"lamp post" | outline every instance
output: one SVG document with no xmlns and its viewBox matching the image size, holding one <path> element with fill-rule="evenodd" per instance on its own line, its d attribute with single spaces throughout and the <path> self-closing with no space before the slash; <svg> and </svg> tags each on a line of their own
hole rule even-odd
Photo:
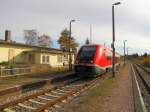
<svg viewBox="0 0 150 112">
<path fill-rule="evenodd" d="M 127 56 L 126 57 L 128 63 L 128 46 L 127 48 Z"/>
<path fill-rule="evenodd" d="M 69 69 L 71 72 L 72 68 L 72 64 L 71 51 L 71 32 L 72 22 L 75 22 L 75 20 L 70 20 L 69 29 L 70 29 L 69 32 Z"/>
<path fill-rule="evenodd" d="M 104 48 L 106 46 L 107 42 L 104 42 Z"/>
<path fill-rule="evenodd" d="M 113 35 L 112 42 L 113 56 L 112 59 L 113 57 L 112 62 L 112 77 L 115 77 L 115 45 L 114 47 L 115 39 L 115 26 L 114 13 L 114 6 L 117 5 L 121 4 L 121 2 L 117 2 L 113 4 L 112 5 L 112 31 Z"/>
<path fill-rule="evenodd" d="M 125 66 L 126 56 L 126 51 L 125 42 L 127 42 L 127 40 L 124 40 L 124 64 Z"/>
</svg>

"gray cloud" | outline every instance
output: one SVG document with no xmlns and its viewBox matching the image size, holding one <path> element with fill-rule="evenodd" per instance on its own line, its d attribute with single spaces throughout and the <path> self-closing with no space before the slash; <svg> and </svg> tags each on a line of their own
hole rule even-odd
<svg viewBox="0 0 150 112">
<path fill-rule="evenodd" d="M 25 29 L 30 29 L 35 28 L 41 33 L 47 33 L 57 40 L 61 30 L 68 26 L 70 19 L 74 19 L 78 20 L 73 25 L 73 34 L 79 42 L 83 43 L 89 35 L 89 25 L 92 24 L 93 26 L 93 38 L 94 42 L 105 43 L 103 42 L 111 43 L 112 31 L 111 5 L 116 0 L 100 0 L 102 1 L 94 0 L 1 0 L 0 9 L 0 13 L 1 17 L 0 22 L 0 31 L 4 31 L 4 29 L 12 29 L 14 39 L 22 41 L 22 31 Z M 138 5 L 133 7 L 132 2 L 127 0 L 121 5 L 115 7 L 116 32 L 116 38 L 117 44 L 122 45 L 122 40 L 127 39 L 131 43 L 131 47 L 133 47 L 132 44 L 135 43 L 136 48 L 144 46 L 145 43 L 140 43 L 136 44 L 132 37 L 136 38 L 140 40 L 149 38 L 150 32 L 149 33 L 150 25 L 150 15 L 143 13 L 138 14 L 138 8 L 137 10 Z"/>
</svg>

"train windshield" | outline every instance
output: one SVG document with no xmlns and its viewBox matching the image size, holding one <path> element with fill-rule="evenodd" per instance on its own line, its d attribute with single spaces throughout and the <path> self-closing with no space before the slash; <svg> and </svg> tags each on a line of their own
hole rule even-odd
<svg viewBox="0 0 150 112">
<path fill-rule="evenodd" d="M 95 54 L 96 48 L 96 46 L 85 46 L 87 47 L 83 47 L 79 53 L 77 59 L 77 60 L 81 62 L 82 61 L 86 61 L 87 62 L 93 60 Z"/>
</svg>

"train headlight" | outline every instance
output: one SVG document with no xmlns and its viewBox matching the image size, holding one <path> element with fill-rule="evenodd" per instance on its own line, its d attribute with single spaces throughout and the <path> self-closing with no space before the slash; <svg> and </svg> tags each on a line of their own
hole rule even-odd
<svg viewBox="0 0 150 112">
<path fill-rule="evenodd" d="M 92 65 L 93 61 L 93 60 L 91 60 L 90 62 Z"/>
</svg>

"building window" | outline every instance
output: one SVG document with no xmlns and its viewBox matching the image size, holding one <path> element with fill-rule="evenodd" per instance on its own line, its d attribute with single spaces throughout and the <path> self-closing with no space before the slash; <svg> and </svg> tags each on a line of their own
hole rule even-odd
<svg viewBox="0 0 150 112">
<path fill-rule="evenodd" d="M 28 58 L 29 63 L 34 64 L 35 64 L 35 55 L 34 54 L 30 54 L 29 53 Z"/>
<path fill-rule="evenodd" d="M 45 63 L 45 56 L 42 56 L 42 63 Z"/>
<path fill-rule="evenodd" d="M 68 61 L 68 55 L 64 55 L 64 61 Z"/>
<path fill-rule="evenodd" d="M 61 54 L 60 56 L 59 54 L 57 57 L 57 62 L 59 62 L 59 63 L 63 61 L 62 58 Z"/>
<path fill-rule="evenodd" d="M 32 54 L 29 54 L 28 57 L 29 61 L 33 60 L 32 59 Z"/>
<path fill-rule="evenodd" d="M 48 56 L 43 55 L 42 58 L 42 63 L 49 63 L 50 57 Z"/>
<path fill-rule="evenodd" d="M 48 55 L 46 59 L 47 63 L 49 63 L 49 57 Z"/>
</svg>

